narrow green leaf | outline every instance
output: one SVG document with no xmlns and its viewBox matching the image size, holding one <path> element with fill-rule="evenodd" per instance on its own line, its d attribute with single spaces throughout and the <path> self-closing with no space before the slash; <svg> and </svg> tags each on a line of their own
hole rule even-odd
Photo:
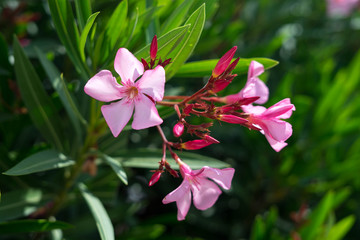
<svg viewBox="0 0 360 240">
<path fill-rule="evenodd" d="M 61 101 L 75 129 L 76 133 L 80 136 L 82 131 L 80 126 L 79 121 L 86 126 L 87 123 L 85 119 L 84 119 L 78 109 L 78 105 L 76 104 L 74 99 L 70 92 L 69 92 L 64 80 L 56 67 L 53 63 L 48 60 L 44 53 L 42 53 L 39 49 L 35 48 L 35 51 L 45 71 L 48 76 L 52 86 L 59 95 Z"/>
<path fill-rule="evenodd" d="M 111 167 L 120 179 L 125 185 L 129 185 L 128 184 L 127 176 L 120 162 L 107 155 L 103 154 L 102 156 L 106 163 L 111 166 Z"/>
<path fill-rule="evenodd" d="M 181 5 L 175 9 L 175 10 L 164 23 L 161 29 L 161 33 L 165 33 L 175 28 L 180 26 L 183 22 L 185 18 L 185 17 L 188 12 L 194 1 L 195 0 L 184 0 Z"/>
<path fill-rule="evenodd" d="M 205 4 L 202 4 L 189 18 L 184 25 L 191 25 L 183 40 L 170 56 L 173 62 L 166 67 L 166 76 L 168 80 L 172 77 L 191 55 L 199 39 L 203 29 L 205 20 Z"/>
<path fill-rule="evenodd" d="M 37 210 L 39 206 L 50 199 L 49 196 L 43 196 L 42 191 L 37 189 L 29 189 L 25 190 L 22 190 L 5 193 L 7 194 L 2 194 L 2 197 L 0 205 L 0 222 L 17 218 L 30 215 L 32 213 Z"/>
<path fill-rule="evenodd" d="M 252 229 L 250 240 L 264 240 L 266 235 L 266 227 L 264 222 L 261 216 L 259 215 L 257 216 L 256 216 Z"/>
<path fill-rule="evenodd" d="M 354 215 L 351 215 L 341 220 L 334 225 L 330 230 L 327 236 L 327 239 L 330 240 L 339 240 L 344 239 L 345 234 L 346 235 L 353 225 L 355 221 L 355 219 Z"/>
<path fill-rule="evenodd" d="M 81 57 L 84 62 L 85 60 L 85 46 L 88 35 L 91 28 L 97 16 L 100 12 L 95 12 L 97 13 L 92 14 L 88 19 L 85 26 L 84 27 L 82 32 L 80 38 L 79 48 Z"/>
<path fill-rule="evenodd" d="M 158 53 L 157 55 L 163 59 L 163 60 L 167 58 L 176 45 L 175 45 L 186 33 L 190 26 L 191 25 L 185 25 L 187 26 L 178 27 L 167 33 L 158 38 Z M 135 53 L 135 56 L 139 59 L 143 58 L 148 61 L 150 58 L 149 53 L 151 44 L 146 45 L 146 46 Z"/>
<path fill-rule="evenodd" d="M 175 76 L 178 77 L 199 77 L 210 76 L 217 63 L 219 59 L 212 59 L 210 60 L 206 60 L 187 63 L 181 66 L 181 67 Z M 254 60 L 262 64 L 263 64 L 265 69 L 269 69 L 277 65 L 278 61 L 266 58 L 251 58 L 249 59 L 241 58 L 238 63 L 236 67 L 233 71 L 233 73 L 240 75 L 248 72 L 248 68 L 252 60 L 253 61 Z"/>
<path fill-rule="evenodd" d="M 0 223 L 0 233 L 3 234 L 14 233 L 35 232 L 43 232 L 50 231 L 56 229 L 68 229 L 73 227 L 73 226 L 65 222 L 59 221 L 50 221 L 43 219 L 39 219 L 33 220 L 28 219 L 26 220 L 19 220 L 7 222 Z"/>
<path fill-rule="evenodd" d="M 138 149 L 135 151 L 122 151 L 118 153 L 114 159 L 121 161 L 122 165 L 126 167 L 146 168 L 153 169 L 158 169 L 158 162 L 160 161 L 162 154 L 162 150 L 142 149 Z M 187 164 L 193 169 L 199 169 L 204 166 L 208 166 L 216 168 L 225 168 L 231 166 L 226 163 L 216 159 L 198 154 L 186 152 L 181 152 L 183 153 L 179 153 L 179 157 Z M 168 153 L 167 158 L 168 161 L 174 169 L 179 169 L 175 162 Z"/>
<path fill-rule="evenodd" d="M 26 158 L 7 171 L 2 174 L 14 176 L 23 175 L 49 170 L 66 167 L 74 164 L 75 162 L 73 160 L 69 160 L 66 156 L 54 150 L 45 150 L 34 154 Z"/>
<path fill-rule="evenodd" d="M 89 0 L 75 0 L 75 7 L 77 16 L 77 20 L 79 24 L 80 29 L 82 32 L 85 27 L 85 25 L 92 12 L 91 7 L 91 1 Z"/>
<path fill-rule="evenodd" d="M 91 211 L 96 223 L 100 236 L 102 240 L 111 240 L 115 239 L 113 226 L 109 217 L 104 207 L 98 198 L 96 197 L 88 191 L 86 186 L 83 184 L 79 184 L 79 188 Z"/>
<path fill-rule="evenodd" d="M 109 44 L 108 49 L 113 49 L 120 36 L 124 27 L 125 20 L 127 16 L 128 6 L 128 1 L 126 0 L 122 0 L 118 5 L 109 19 L 105 28 L 105 34 Z"/>
<path fill-rule="evenodd" d="M 334 193 L 331 191 L 326 194 L 326 195 L 321 201 L 319 205 L 316 208 L 311 214 L 308 221 L 308 225 L 301 230 L 300 233 L 302 239 L 313 239 L 317 235 L 321 228 L 321 225 L 325 223 L 326 218 L 329 214 L 332 209 L 333 205 Z"/>
<path fill-rule="evenodd" d="M 72 10 L 71 5 L 69 1 L 59 0 L 48 0 L 48 2 L 53 22 L 56 30 L 61 41 L 65 47 L 70 58 L 74 64 L 77 71 L 84 79 L 88 79 L 90 75 L 90 71 L 86 63 L 81 60 L 79 49 L 79 33 L 75 21 Z"/>
<path fill-rule="evenodd" d="M 62 151 L 64 150 L 62 136 L 62 132 L 59 121 L 60 117 L 58 116 L 57 111 L 51 100 L 45 91 L 38 76 L 29 60 L 26 56 L 16 37 L 15 36 L 13 45 L 14 49 L 15 65 L 15 71 L 18 85 L 26 106 L 34 123 L 46 140 L 55 146 L 58 150 Z"/>
</svg>

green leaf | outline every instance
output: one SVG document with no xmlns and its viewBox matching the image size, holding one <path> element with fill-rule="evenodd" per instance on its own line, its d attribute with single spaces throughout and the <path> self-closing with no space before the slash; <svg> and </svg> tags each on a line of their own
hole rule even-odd
<svg viewBox="0 0 360 240">
<path fill-rule="evenodd" d="M 132 150 L 133 151 L 121 151 L 113 158 L 121 162 L 123 166 L 128 167 L 146 168 L 153 169 L 158 169 L 158 162 L 160 161 L 162 154 L 162 150 L 142 149 L 137 149 L 136 151 Z M 193 169 L 199 169 L 205 166 L 209 166 L 215 168 L 225 168 L 231 166 L 226 163 L 210 157 L 205 156 L 198 154 L 186 152 L 181 152 L 183 153 L 179 153 L 179 157 L 187 164 Z M 168 153 L 167 158 L 168 161 L 174 169 L 179 169 L 175 162 Z"/>
<path fill-rule="evenodd" d="M 95 220 L 100 236 L 102 240 L 111 240 L 115 239 L 113 226 L 109 217 L 104 207 L 98 198 L 96 197 L 88 191 L 86 186 L 83 184 L 79 184 L 79 188 L 91 211 Z"/>
<path fill-rule="evenodd" d="M 183 23 L 185 17 L 188 12 L 194 1 L 195 0 L 184 0 L 181 5 L 175 9 L 175 10 L 167 19 L 163 25 L 161 29 L 161 33 L 165 33 L 179 26 Z"/>
<path fill-rule="evenodd" d="M 75 5 L 77 16 L 77 21 L 79 24 L 80 29 L 82 32 L 85 27 L 85 25 L 92 12 L 91 7 L 91 1 L 89 0 L 75 0 Z"/>
<path fill-rule="evenodd" d="M 40 219 L 34 220 L 26 219 L 28 220 L 19 220 L 7 222 L 0 223 L 0 233 L 3 234 L 13 233 L 36 232 L 43 232 L 50 231 L 56 229 L 68 229 L 73 227 L 73 226 L 65 222 L 59 221 L 49 221 L 44 219 Z"/>
<path fill-rule="evenodd" d="M 190 56 L 194 49 L 199 39 L 202 32 L 205 20 L 205 4 L 202 4 L 197 10 L 193 12 L 193 13 L 185 23 L 184 25 L 191 25 L 183 40 L 170 56 L 173 62 L 166 67 L 166 73 L 167 79 L 170 79 L 178 70 L 185 62 Z"/>
<path fill-rule="evenodd" d="M 326 195 L 321 201 L 319 205 L 316 208 L 311 214 L 308 221 L 308 225 L 301 230 L 300 233 L 302 239 L 314 239 L 314 237 L 318 234 L 321 229 L 321 225 L 324 224 L 325 221 L 327 217 L 332 209 L 334 196 L 334 193 L 331 191 L 326 194 Z"/>
<path fill-rule="evenodd" d="M 32 213 L 37 210 L 39 206 L 45 202 L 50 199 L 49 196 L 43 196 L 42 191 L 37 189 L 28 189 L 26 190 L 22 190 L 5 193 L 7 194 L 2 194 L 2 197 L 0 207 L 0 222 L 21 217 L 30 215 Z"/>
<path fill-rule="evenodd" d="M 56 30 L 61 41 L 65 47 L 70 58 L 75 65 L 76 70 L 84 79 L 88 79 L 91 73 L 86 63 L 81 60 L 81 56 L 79 50 L 79 33 L 76 25 L 71 6 L 70 1 L 58 0 L 48 0 L 48 2 L 53 22 Z"/>
<path fill-rule="evenodd" d="M 167 33 L 158 38 L 158 51 L 157 55 L 163 59 L 164 60 L 168 57 L 171 51 L 176 47 L 176 43 L 178 43 L 180 38 L 181 40 L 188 30 L 190 26 L 191 25 L 185 25 L 187 26 L 178 27 Z M 143 58 L 147 61 L 149 61 L 150 57 L 149 53 L 151 44 L 148 44 L 143 48 L 135 53 L 135 56 L 139 59 Z"/>
<path fill-rule="evenodd" d="M 334 225 L 330 230 L 327 236 L 327 239 L 330 240 L 341 240 L 351 228 L 353 225 L 355 221 L 355 219 L 354 215 L 351 215 L 341 220 Z"/>
<path fill-rule="evenodd" d="M 73 160 L 69 160 L 66 156 L 54 150 L 45 150 L 34 154 L 26 158 L 7 171 L 2 174 L 16 176 L 29 174 L 49 170 L 66 167 L 74 164 L 75 162 Z"/>
<path fill-rule="evenodd" d="M 217 63 L 220 59 L 213 59 L 211 60 L 206 60 L 187 63 L 181 66 L 181 67 L 175 76 L 178 77 L 199 77 L 210 76 Z M 236 67 L 233 71 L 233 73 L 240 75 L 248 72 L 248 68 L 251 62 L 252 61 L 256 61 L 264 65 L 264 68 L 267 69 L 271 68 L 277 65 L 278 61 L 266 58 L 251 58 L 249 59 L 241 58 L 238 63 Z"/>
<path fill-rule="evenodd" d="M 120 179 L 125 185 L 129 185 L 128 184 L 127 176 L 120 162 L 107 155 L 103 154 L 102 155 L 102 156 L 106 163 L 111 166 L 111 167 Z"/>
<path fill-rule="evenodd" d="M 18 85 L 23 99 L 30 115 L 35 125 L 39 130 L 47 141 L 54 145 L 58 150 L 62 151 L 64 150 L 62 136 L 62 132 L 59 120 L 60 118 L 55 107 L 43 87 L 40 80 L 28 58 L 26 56 L 16 37 L 15 36 L 13 45 L 14 49 L 15 65 L 15 71 Z"/>
<path fill-rule="evenodd" d="M 260 215 L 259 215 L 257 216 L 256 216 L 252 230 L 250 240 L 261 240 L 265 239 L 266 229 L 265 223 Z"/>
<path fill-rule="evenodd" d="M 124 24 L 126 19 L 128 8 L 128 2 L 129 1 L 125 0 L 120 2 L 113 13 L 108 21 L 106 26 L 105 29 L 105 35 L 109 45 L 108 44 L 108 48 L 110 51 L 114 47 L 118 40 L 121 34 L 122 32 L 123 34 Z"/>
<path fill-rule="evenodd" d="M 80 126 L 79 121 L 86 126 L 87 123 L 85 119 L 84 119 L 78 109 L 78 105 L 75 102 L 65 83 L 65 82 L 60 73 L 54 64 L 48 60 L 46 56 L 39 49 L 35 48 L 35 51 L 45 71 L 48 76 L 52 86 L 59 95 L 61 101 L 73 125 L 76 132 L 76 136 L 81 136 L 82 131 Z"/>
<path fill-rule="evenodd" d="M 97 16 L 100 12 L 95 12 L 97 13 L 92 14 L 88 19 L 84 28 L 83 29 L 82 34 L 81 32 L 79 47 L 81 57 L 84 62 L 85 60 L 85 46 L 88 35 L 91 28 Z"/>
</svg>

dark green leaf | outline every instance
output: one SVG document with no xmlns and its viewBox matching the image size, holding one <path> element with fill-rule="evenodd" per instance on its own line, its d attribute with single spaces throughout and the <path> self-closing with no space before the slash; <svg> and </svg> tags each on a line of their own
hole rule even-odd
<svg viewBox="0 0 360 240">
<path fill-rule="evenodd" d="M 25 216 L 27 216 L 36 211 L 38 207 L 46 201 L 49 200 L 49 196 L 43 196 L 42 191 L 35 189 L 29 189 L 25 190 L 21 190 L 17 191 L 9 192 L 2 194 L 2 197 L 0 205 L 0 222 Z"/>
<path fill-rule="evenodd" d="M 15 71 L 18 85 L 25 104 L 34 123 L 46 140 L 55 146 L 58 150 L 63 151 L 64 149 L 63 144 L 62 131 L 59 122 L 60 118 L 51 100 L 45 91 L 38 76 L 35 71 L 32 65 L 26 56 L 20 44 L 16 38 L 14 38 L 14 43 Z"/>
<path fill-rule="evenodd" d="M 122 162 L 123 166 L 129 167 L 133 167 L 154 169 L 158 169 L 158 162 L 160 161 L 162 154 L 162 150 L 140 149 L 135 150 L 118 152 L 118 155 L 116 155 L 115 159 Z M 193 169 L 199 169 L 204 166 L 208 166 L 216 168 L 224 168 L 229 167 L 229 164 L 210 157 L 205 156 L 198 154 L 186 152 L 181 152 L 183 153 L 179 153 L 179 157 L 187 164 Z M 170 155 L 167 155 L 167 159 L 174 169 L 179 169 L 177 165 Z"/>
<path fill-rule="evenodd" d="M 103 154 L 102 156 L 106 163 L 111 166 L 111 167 L 120 179 L 125 185 L 129 185 L 128 184 L 127 176 L 120 162 L 107 155 Z"/>
<path fill-rule="evenodd" d="M 19 220 L 7 222 L 0 223 L 0 233 L 3 234 L 14 233 L 35 232 L 43 232 L 50 231 L 56 229 L 68 229 L 73 227 L 73 226 L 67 223 L 60 221 L 49 221 L 44 219 L 40 219 L 32 220 L 29 219 L 25 220 Z"/>
<path fill-rule="evenodd" d="M 176 74 L 175 76 L 178 77 L 199 77 L 210 76 L 217 63 L 219 59 L 213 59 L 211 60 L 206 60 L 187 63 L 182 66 Z M 251 58 L 249 59 L 241 58 L 233 72 L 234 73 L 239 74 L 237 75 L 243 74 L 248 72 L 248 68 L 250 64 L 253 60 L 258 62 L 264 65 L 264 68 L 267 69 L 271 68 L 277 65 L 279 63 L 276 61 L 271 59 L 263 58 Z"/>
<path fill-rule="evenodd" d="M 111 240 L 115 239 L 113 226 L 109 217 L 105 209 L 100 200 L 88 191 L 86 186 L 83 184 L 79 184 L 79 188 L 91 211 L 96 223 L 100 236 L 102 240 Z"/>
<path fill-rule="evenodd" d="M 34 154 L 26 158 L 7 171 L 2 174 L 14 176 L 23 175 L 49 170 L 66 167 L 74 164 L 75 162 L 73 160 L 69 160 L 66 156 L 54 150 L 45 150 Z"/>
</svg>

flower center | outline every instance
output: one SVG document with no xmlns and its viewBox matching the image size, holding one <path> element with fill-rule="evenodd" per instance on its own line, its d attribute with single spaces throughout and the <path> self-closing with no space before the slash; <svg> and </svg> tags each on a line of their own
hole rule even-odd
<svg viewBox="0 0 360 240">
<path fill-rule="evenodd" d="M 134 86 L 132 86 L 128 88 L 126 92 L 129 99 L 131 99 L 131 100 L 137 97 L 138 93 L 139 93 L 137 88 Z"/>
</svg>

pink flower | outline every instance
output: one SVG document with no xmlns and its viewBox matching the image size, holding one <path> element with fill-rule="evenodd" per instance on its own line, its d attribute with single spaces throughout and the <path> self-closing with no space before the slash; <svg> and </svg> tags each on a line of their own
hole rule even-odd
<svg viewBox="0 0 360 240">
<path fill-rule="evenodd" d="M 85 93 L 94 98 L 100 101 L 113 103 L 101 106 L 101 111 L 114 137 L 117 137 L 122 130 L 126 125 L 130 119 L 135 109 L 132 124 L 132 128 L 137 130 L 146 128 L 161 124 L 163 121 L 160 117 L 155 106 L 155 101 L 161 101 L 164 95 L 165 73 L 163 67 L 159 66 L 152 70 L 148 70 L 144 72 L 144 65 L 130 52 L 124 48 L 120 48 L 117 53 L 114 62 L 115 71 L 121 76 L 121 86 L 109 70 L 102 70 L 90 79 L 87 83 L 84 88 Z M 115 100 L 121 100 L 115 102 Z"/>
<path fill-rule="evenodd" d="M 295 111 L 295 106 L 291 103 L 289 98 L 287 98 L 266 109 L 265 107 L 248 105 L 242 107 L 244 112 L 250 114 L 248 118 L 249 123 L 261 129 L 261 131 L 265 136 L 273 149 L 278 152 L 288 144 L 284 142 L 292 135 L 292 125 L 289 123 L 279 119 L 288 119 L 292 115 L 292 111 Z"/>
<path fill-rule="evenodd" d="M 350 15 L 352 10 L 357 7 L 357 6 L 360 2 L 359 0 L 327 0 L 327 14 L 330 16 L 346 16 Z"/>
<path fill-rule="evenodd" d="M 235 171 L 233 168 L 219 169 L 208 167 L 206 166 L 199 170 L 193 170 L 187 165 L 180 160 L 179 159 L 180 170 L 183 180 L 180 186 L 165 197 L 162 202 L 165 204 L 172 202 L 176 202 L 178 209 L 177 219 L 180 221 L 185 219 L 191 204 L 191 195 L 193 198 L 193 202 L 196 208 L 200 210 L 205 210 L 213 206 L 222 192 L 218 186 L 218 185 L 225 189 L 230 189 L 233 176 Z M 214 180 L 212 182 L 208 179 Z"/>
<path fill-rule="evenodd" d="M 258 97 L 260 98 L 253 103 L 261 104 L 265 103 L 268 99 L 269 91 L 266 85 L 257 77 L 260 75 L 264 72 L 264 68 L 263 65 L 256 61 L 251 61 L 248 72 L 248 76 L 247 81 L 244 87 L 239 93 L 231 95 L 226 96 L 222 99 L 224 99 L 226 103 L 234 103 L 241 100 L 245 98 Z"/>
</svg>

